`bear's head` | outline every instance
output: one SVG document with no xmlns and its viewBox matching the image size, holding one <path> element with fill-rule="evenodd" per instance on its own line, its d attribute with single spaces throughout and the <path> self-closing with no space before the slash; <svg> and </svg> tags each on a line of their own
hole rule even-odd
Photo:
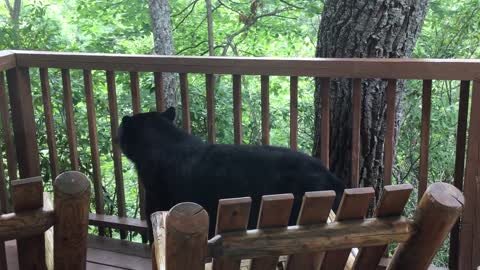
<svg viewBox="0 0 480 270">
<path fill-rule="evenodd" d="M 174 125 L 175 113 L 175 108 L 171 107 L 164 112 L 154 112 L 142 113 L 131 116 L 124 116 L 119 127 L 117 140 L 123 153 L 131 160 L 135 162 L 144 155 L 151 149 L 174 144 L 182 137 L 180 133 L 183 132 Z"/>
</svg>

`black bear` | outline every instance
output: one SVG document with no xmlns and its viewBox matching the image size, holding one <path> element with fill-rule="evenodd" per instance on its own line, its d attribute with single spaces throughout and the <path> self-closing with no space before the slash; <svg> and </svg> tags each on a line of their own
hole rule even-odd
<svg viewBox="0 0 480 270">
<path fill-rule="evenodd" d="M 295 224 L 300 208 L 303 195 L 306 191 L 334 190 L 337 195 L 334 205 L 335 210 L 344 191 L 344 186 L 319 160 L 302 153 L 281 147 L 242 145 L 222 145 L 205 143 L 200 138 L 190 135 L 174 125 L 175 109 L 170 108 L 164 112 L 152 112 L 123 117 L 118 133 L 120 146 L 123 152 L 135 165 L 146 192 L 146 213 L 148 218 L 155 211 L 168 210 L 178 203 L 188 201 L 198 203 L 206 209 L 210 217 L 210 238 L 214 233 L 216 213 L 219 199 L 252 196 L 252 205 L 249 228 L 255 227 L 262 195 L 289 193 L 293 193 L 295 197 L 290 223 Z M 148 220 L 151 238 L 151 224 Z"/>
</svg>

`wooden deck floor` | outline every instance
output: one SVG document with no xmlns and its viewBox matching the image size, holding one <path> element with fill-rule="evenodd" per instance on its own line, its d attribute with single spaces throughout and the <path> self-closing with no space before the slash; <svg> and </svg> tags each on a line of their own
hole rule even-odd
<svg viewBox="0 0 480 270">
<path fill-rule="evenodd" d="M 116 270 L 120 269 L 137 270 L 151 270 L 151 254 L 149 246 L 141 244 L 118 240 L 102 238 L 90 236 L 88 241 L 87 260 L 87 270 Z M 10 241 L 6 243 L 7 260 L 8 264 L 8 270 L 18 270 L 18 264 L 16 246 L 16 241 Z"/>
</svg>

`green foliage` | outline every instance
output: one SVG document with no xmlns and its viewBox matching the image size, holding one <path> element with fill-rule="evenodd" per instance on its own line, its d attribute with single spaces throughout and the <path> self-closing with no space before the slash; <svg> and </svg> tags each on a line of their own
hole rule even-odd
<svg viewBox="0 0 480 270">
<path fill-rule="evenodd" d="M 38 49 L 43 50 L 150 54 L 153 47 L 148 1 L 104 0 L 91 1 L 87 0 L 62 1 L 58 0 L 24 0 L 17 32 L 5 6 L 0 4 L 0 49 Z M 322 1 L 301 0 L 297 1 L 259 0 L 253 1 L 213 0 L 215 54 L 229 56 L 261 56 L 310 57 L 314 55 L 320 15 L 323 7 Z M 415 58 L 470 58 L 479 56 L 480 32 L 480 5 L 477 0 L 432 0 L 427 18 L 415 50 Z M 435 81 L 433 85 L 429 170 L 429 182 L 440 181 L 452 182 L 458 109 L 458 82 Z M 408 80 L 403 103 L 403 113 L 396 155 L 394 178 L 397 183 L 411 183 L 416 187 L 418 175 L 421 115 L 421 82 Z M 208 55 L 206 13 L 205 1 L 199 0 L 171 0 L 171 5 L 174 40 L 176 52 L 182 55 Z M 104 194 L 107 214 L 117 214 L 114 172 L 105 71 L 93 71 L 94 94 Z M 271 142 L 276 145 L 289 146 L 289 77 L 270 77 L 270 112 Z M 261 144 L 260 78 L 256 76 L 242 76 L 243 143 Z M 92 169 L 82 72 L 78 70 L 71 71 L 76 132 L 81 170 L 91 176 Z M 215 87 L 216 135 L 218 143 L 233 143 L 232 76 L 218 76 Z M 61 171 L 70 169 L 61 76 L 60 71 L 52 68 L 49 78 L 59 160 Z M 299 149 L 310 154 L 313 141 L 314 106 L 313 101 L 314 84 L 312 78 L 299 78 Z M 192 132 L 206 139 L 207 125 L 205 75 L 189 74 L 189 90 L 191 105 Z M 48 163 L 48 151 L 38 70 L 31 69 L 32 87 L 42 170 L 46 183 L 51 179 Z M 122 163 L 128 216 L 139 217 L 136 174 L 132 164 L 124 158 Z M 128 72 L 117 72 L 116 79 L 119 116 L 131 114 L 131 98 Z M 141 111 L 155 110 L 153 76 L 149 73 L 140 73 Z M 434 262 L 440 266 L 446 266 L 448 258 L 448 249 L 442 248 Z M 406 211 L 408 215 L 412 214 L 416 204 L 416 194 L 413 194 Z M 138 236 L 131 235 L 136 241 Z"/>
</svg>

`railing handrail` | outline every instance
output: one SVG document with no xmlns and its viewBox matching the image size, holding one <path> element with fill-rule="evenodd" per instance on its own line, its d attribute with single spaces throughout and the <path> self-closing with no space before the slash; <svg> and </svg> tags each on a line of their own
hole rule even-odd
<svg viewBox="0 0 480 270">
<path fill-rule="evenodd" d="M 390 59 L 370 58 L 294 58 L 260 57 L 224 57 L 190 56 L 133 55 L 94 53 L 79 53 L 32 51 L 17 51 L 0 51 L 0 70 L 8 69 L 16 65 L 20 67 L 64 68 L 127 71 L 165 72 L 188 73 L 221 74 L 262 75 L 325 77 L 360 78 L 407 79 L 471 80 L 480 79 L 480 59 L 425 59 L 403 58 Z"/>
</svg>

